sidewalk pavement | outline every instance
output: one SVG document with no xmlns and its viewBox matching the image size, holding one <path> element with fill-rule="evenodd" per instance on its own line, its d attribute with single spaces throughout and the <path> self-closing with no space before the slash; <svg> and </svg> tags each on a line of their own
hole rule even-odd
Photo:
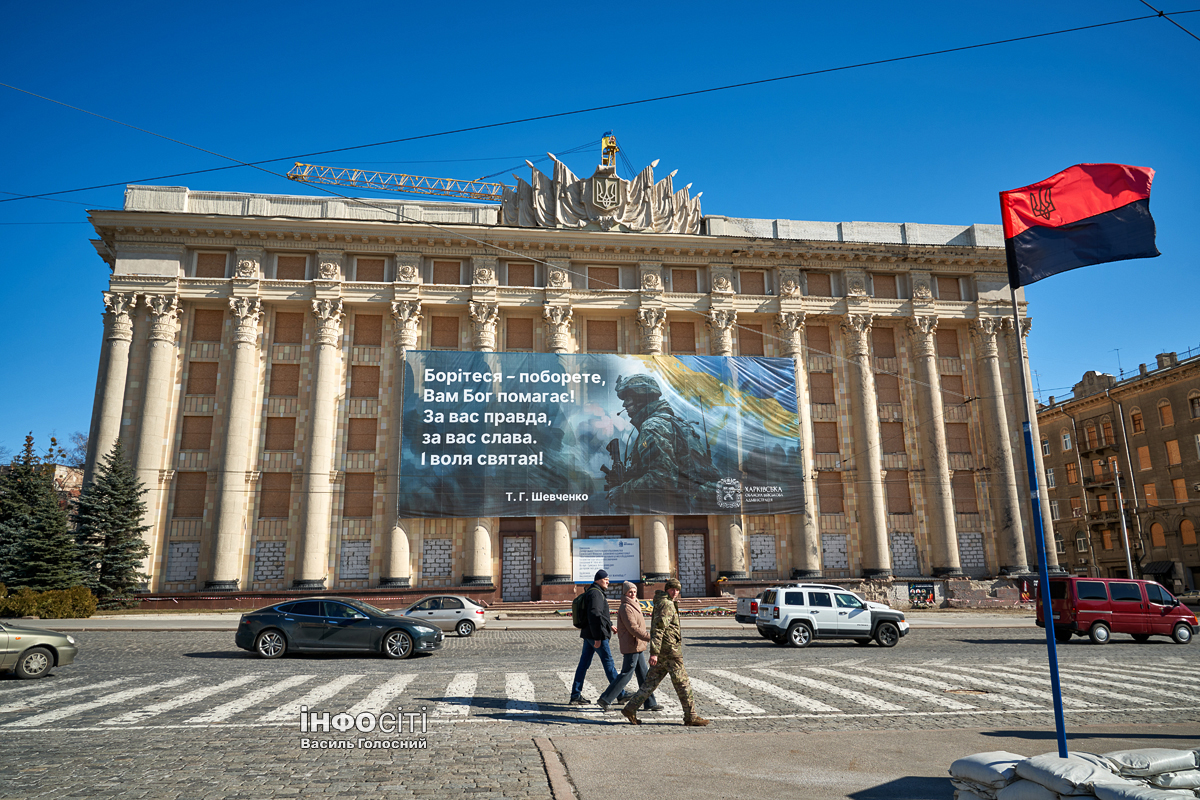
<svg viewBox="0 0 1200 800">
<path fill-rule="evenodd" d="M 1052 720 L 1043 728 L 807 732 L 721 733 L 717 727 L 662 735 L 566 735 L 550 737 L 561 758 L 578 800 L 604 800 L 615 795 L 627 800 L 674 798 L 802 798 L 809 800 L 848 798 L 855 800 L 951 800 L 955 794 L 947 773 L 953 760 L 974 753 L 1005 750 L 1028 756 L 1058 751 Z M 1100 753 L 1121 749 L 1154 747 L 1185 749 L 1200 747 L 1200 735 L 1191 724 L 1104 726 L 1069 726 L 1068 751 Z M 555 800 L 571 800 L 570 787 L 554 787 Z"/>
<path fill-rule="evenodd" d="M 236 630 L 242 612 L 131 614 L 92 617 L 87 619 L 29 620 L 24 624 L 66 632 L 103 631 L 208 631 L 227 632 Z M 948 611 L 910 611 L 905 614 L 913 628 L 1026 628 L 1036 626 L 1032 612 L 1014 611 L 1002 613 L 979 611 L 952 610 Z M 490 612 L 485 630 L 572 630 L 570 619 L 567 615 L 555 618 L 509 618 L 503 613 Z M 753 625 L 744 625 L 729 617 L 682 617 L 682 624 L 685 629 L 707 629 L 744 630 L 749 633 L 756 633 Z"/>
</svg>

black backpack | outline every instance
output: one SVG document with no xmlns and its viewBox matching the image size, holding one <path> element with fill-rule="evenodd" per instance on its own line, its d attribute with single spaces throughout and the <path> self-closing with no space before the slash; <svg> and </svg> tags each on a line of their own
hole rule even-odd
<svg viewBox="0 0 1200 800">
<path fill-rule="evenodd" d="M 587 592 L 597 587 L 593 583 L 573 599 L 571 610 L 572 623 L 575 628 L 580 629 L 584 627 L 586 613 L 585 606 Z"/>
</svg>

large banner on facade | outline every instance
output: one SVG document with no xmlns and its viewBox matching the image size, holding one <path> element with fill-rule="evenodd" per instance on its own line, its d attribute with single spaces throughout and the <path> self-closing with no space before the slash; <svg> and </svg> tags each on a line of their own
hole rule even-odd
<svg viewBox="0 0 1200 800">
<path fill-rule="evenodd" d="M 802 512 L 800 447 L 793 360 L 784 358 L 409 351 L 406 355 L 398 517 L 428 517 L 691 514 L 773 514 Z"/>
</svg>

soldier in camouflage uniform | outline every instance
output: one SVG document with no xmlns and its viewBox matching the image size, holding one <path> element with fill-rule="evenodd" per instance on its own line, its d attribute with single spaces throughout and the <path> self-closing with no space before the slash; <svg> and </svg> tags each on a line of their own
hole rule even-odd
<svg viewBox="0 0 1200 800">
<path fill-rule="evenodd" d="M 677 436 L 673 410 L 661 396 L 661 391 L 654 377 L 642 374 L 619 378 L 616 384 L 616 395 L 622 400 L 631 422 L 638 431 L 638 436 L 626 455 L 623 482 L 614 483 L 611 475 L 606 487 L 611 505 L 620 510 L 640 511 L 674 509 L 687 504 L 680 490 L 680 459 L 686 457 L 687 453 L 677 453 Z"/>
<path fill-rule="evenodd" d="M 683 709 L 684 725 L 696 727 L 706 726 L 711 722 L 697 714 L 692 690 L 682 660 L 682 640 L 679 613 L 676 601 L 681 592 L 681 583 L 673 578 L 666 582 L 665 589 L 655 593 L 649 648 L 650 672 L 638 692 L 622 709 L 623 715 L 633 724 L 641 724 L 635 712 L 655 690 L 664 677 L 669 675 Z"/>
</svg>

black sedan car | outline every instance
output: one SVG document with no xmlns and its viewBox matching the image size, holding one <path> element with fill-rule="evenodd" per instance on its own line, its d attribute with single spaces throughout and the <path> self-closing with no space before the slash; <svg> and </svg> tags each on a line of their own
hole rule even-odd
<svg viewBox="0 0 1200 800">
<path fill-rule="evenodd" d="M 345 598 L 305 598 L 281 603 L 242 615 L 235 637 L 237 647 L 257 653 L 262 658 L 278 658 L 288 651 L 323 652 L 364 652 L 381 653 L 391 659 L 404 659 L 416 652 L 431 652 L 442 648 L 444 635 L 439 628 L 415 620 L 393 616 L 362 601 Z"/>
</svg>

